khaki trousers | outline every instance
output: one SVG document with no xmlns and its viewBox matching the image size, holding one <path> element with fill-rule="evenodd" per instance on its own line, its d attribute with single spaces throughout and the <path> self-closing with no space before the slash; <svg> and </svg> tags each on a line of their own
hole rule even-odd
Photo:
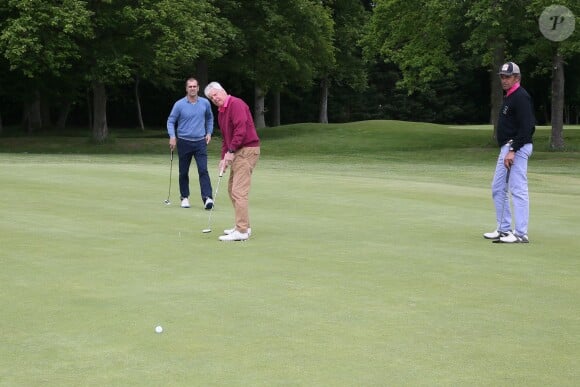
<svg viewBox="0 0 580 387">
<path fill-rule="evenodd" d="M 257 163 L 260 156 L 260 147 L 244 147 L 236 151 L 231 167 L 228 184 L 228 192 L 234 208 L 235 216 L 235 227 L 239 232 L 246 233 L 250 226 L 249 213 L 249 194 L 251 186 L 251 179 L 253 170 Z"/>
</svg>

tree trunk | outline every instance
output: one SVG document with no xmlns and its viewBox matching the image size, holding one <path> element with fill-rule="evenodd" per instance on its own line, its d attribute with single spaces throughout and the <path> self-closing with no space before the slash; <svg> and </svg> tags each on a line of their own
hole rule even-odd
<svg viewBox="0 0 580 387">
<path fill-rule="evenodd" d="M 32 134 L 37 131 L 42 127 L 42 119 L 40 109 L 40 96 L 38 91 L 33 92 L 32 94 L 35 100 L 29 101 L 25 104 L 24 111 L 23 123 L 27 130 L 28 134 Z"/>
<path fill-rule="evenodd" d="M 52 125 L 52 121 L 50 111 L 50 104 L 48 98 L 43 94 L 40 95 L 40 112 L 41 118 L 42 128 L 46 130 L 51 129 Z"/>
<path fill-rule="evenodd" d="M 0 114 L 0 136 L 3 132 L 3 128 L 2 117 L 1 112 Z"/>
<path fill-rule="evenodd" d="M 329 86 L 329 82 L 327 78 L 321 80 L 320 88 L 321 92 L 319 107 L 319 123 L 328 124 L 328 104 Z"/>
<path fill-rule="evenodd" d="M 199 90 L 199 94 L 203 96 L 204 96 L 204 90 L 208 83 L 209 83 L 208 68 L 208 64 L 206 59 L 204 58 L 200 58 L 196 65 L 196 74 L 197 72 L 196 79 L 198 80 Z"/>
<path fill-rule="evenodd" d="M 505 59 L 504 55 L 505 41 L 501 36 L 492 43 L 493 55 L 491 67 L 490 80 L 491 89 L 490 102 L 491 107 L 490 112 L 490 122 L 493 126 L 493 139 L 497 139 L 497 124 L 499 116 L 499 112 L 503 98 L 503 93 L 501 83 L 498 78 L 497 72 L 498 72 Z"/>
<path fill-rule="evenodd" d="M 255 92 L 254 115 L 254 122 L 257 129 L 266 127 L 265 120 L 265 93 L 262 88 L 256 85 L 255 88 Z"/>
<path fill-rule="evenodd" d="M 281 122 L 281 110 L 280 95 L 280 91 L 275 91 L 273 94 L 274 99 L 273 114 L 272 120 L 273 120 L 272 126 L 277 127 L 275 126 L 280 126 Z"/>
<path fill-rule="evenodd" d="M 107 115 L 106 110 L 107 100 L 106 89 L 104 83 L 95 81 L 93 83 L 93 96 L 94 98 L 93 103 L 94 111 L 93 118 L 94 116 L 93 127 L 93 139 L 99 144 L 105 142 L 108 136 Z"/>
<path fill-rule="evenodd" d="M 90 88 L 87 88 L 86 93 L 86 101 L 87 105 L 88 121 L 89 128 L 92 132 L 93 128 L 93 108 L 91 100 L 91 92 Z"/>
<path fill-rule="evenodd" d="M 563 125 L 564 93 L 565 80 L 564 77 L 564 64 L 562 56 L 558 53 L 556 53 L 553 59 L 552 84 L 552 94 L 551 120 L 552 132 L 551 130 L 550 148 L 553 150 L 564 150 Z"/>
<path fill-rule="evenodd" d="M 140 80 L 139 76 L 135 76 L 135 83 L 134 90 L 136 106 L 139 126 L 142 131 L 146 130 L 145 129 L 143 120 L 142 115 L 142 111 L 140 101 L 140 97 L 139 86 Z"/>
<path fill-rule="evenodd" d="M 66 126 L 66 122 L 67 122 L 71 107 L 72 104 L 70 100 L 66 100 L 62 105 L 59 111 L 59 115 L 56 124 L 57 129 L 61 130 L 65 128 Z"/>
</svg>

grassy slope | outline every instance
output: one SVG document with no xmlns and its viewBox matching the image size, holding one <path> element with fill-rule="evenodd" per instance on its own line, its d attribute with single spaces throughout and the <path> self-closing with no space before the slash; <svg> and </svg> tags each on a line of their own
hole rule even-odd
<svg viewBox="0 0 580 387">
<path fill-rule="evenodd" d="M 577 360 L 580 355 L 578 235 L 580 228 L 577 201 L 580 190 L 577 153 L 542 152 L 541 139 L 530 165 L 532 205 L 531 244 L 526 246 L 497 246 L 484 241 L 479 235 L 493 225 L 489 186 L 496 150 L 488 144 L 489 132 L 410 123 L 370 122 L 339 125 L 299 125 L 262 132 L 264 154 L 255 175 L 252 198 L 253 239 L 243 244 L 217 243 L 217 230 L 231 225 L 232 213 L 221 186 L 211 235 L 199 232 L 207 226 L 207 213 L 198 207 L 187 210 L 162 204 L 167 189 L 168 165 L 165 139 L 122 139 L 98 149 L 107 154 L 131 140 L 152 155 L 46 155 L 0 154 L 0 176 L 2 194 L 0 226 L 1 293 L 0 385 L 470 385 L 573 385 L 580 375 Z M 577 131 L 570 131 L 569 143 L 578 144 Z M 217 142 L 213 142 L 211 162 L 216 165 Z M 167 330 L 159 336 L 152 331 L 160 323 Z M 74 153 L 86 146 L 80 138 Z M 51 145 L 54 153 L 64 149 Z M 174 203 L 177 182 L 174 174 Z"/>
</svg>

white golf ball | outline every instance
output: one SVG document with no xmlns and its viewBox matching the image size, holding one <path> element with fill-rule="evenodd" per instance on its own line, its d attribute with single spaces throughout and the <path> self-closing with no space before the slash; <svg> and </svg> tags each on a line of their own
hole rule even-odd
<svg viewBox="0 0 580 387">
<path fill-rule="evenodd" d="M 163 327 L 161 326 L 156 326 L 155 328 L 155 332 L 158 333 L 162 333 L 163 331 Z"/>
</svg>

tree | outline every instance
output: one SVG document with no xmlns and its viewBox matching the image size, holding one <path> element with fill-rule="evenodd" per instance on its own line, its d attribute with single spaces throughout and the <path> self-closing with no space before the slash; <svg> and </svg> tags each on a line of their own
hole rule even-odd
<svg viewBox="0 0 580 387">
<path fill-rule="evenodd" d="M 413 104 L 419 103 L 426 110 L 445 102 L 446 115 L 434 112 L 429 120 L 436 122 L 447 117 L 447 123 L 451 117 L 457 118 L 457 114 L 462 114 L 463 109 L 453 109 L 453 104 L 464 97 L 467 91 L 473 89 L 477 92 L 478 78 L 477 73 L 481 65 L 465 48 L 464 43 L 470 32 L 465 24 L 465 15 L 470 2 L 438 0 L 384 0 L 375 2 L 372 15 L 366 26 L 362 41 L 364 58 L 371 64 L 377 61 L 396 66 L 399 74 L 395 85 L 395 89 L 407 91 L 408 97 L 404 100 Z M 471 79 L 471 83 L 466 83 L 466 79 Z M 421 114 L 417 112 L 415 120 Z"/>
<path fill-rule="evenodd" d="M 551 73 L 551 128 L 550 149 L 555 150 L 565 150 L 565 145 L 563 133 L 565 98 L 565 70 L 566 60 L 580 53 L 580 38 L 577 32 L 563 41 L 555 41 L 541 37 L 537 21 L 544 10 L 553 4 L 549 0 L 535 0 L 527 5 L 526 10 L 529 20 L 536 21 L 527 25 L 528 38 L 522 48 L 522 58 L 535 58 L 539 61 L 535 73 L 542 74 Z M 566 7 L 573 13 L 565 17 L 573 17 L 580 14 L 580 4 L 576 1 L 561 0 L 558 4 Z"/>
<path fill-rule="evenodd" d="M 4 122 L 2 116 L 7 110 L 7 102 L 10 98 L 5 86 L 5 74 L 8 73 L 8 67 L 5 62 L 3 57 L 0 57 L 0 137 L 4 130 Z"/>
<path fill-rule="evenodd" d="M 365 29 L 365 35 L 363 39 L 365 58 L 371 62 L 377 58 L 388 63 L 395 63 L 403 75 L 397 85 L 411 93 L 429 88 L 430 82 L 452 76 L 456 73 L 458 65 L 452 56 L 453 52 L 451 43 L 453 34 L 457 29 L 457 22 L 452 18 L 459 13 L 453 9 L 459 6 L 457 2 L 450 2 L 442 0 L 425 1 L 419 0 L 393 0 L 389 1 L 377 1 L 371 18 Z"/>
<path fill-rule="evenodd" d="M 493 138 L 496 139 L 497 123 L 499 115 L 499 110 L 502 103 L 503 93 L 497 74 L 500 67 L 505 61 L 507 52 L 513 51 L 514 34 L 519 34 L 521 29 L 513 27 L 520 25 L 524 17 L 524 1 L 516 0 L 478 0 L 471 3 L 465 14 L 466 18 L 465 24 L 469 29 L 468 38 L 464 45 L 473 56 L 480 59 L 478 64 L 488 69 L 491 94 L 490 99 L 490 121 L 493 125 Z"/>
<path fill-rule="evenodd" d="M 331 12 L 334 23 L 334 33 L 333 40 L 334 44 L 333 59 L 327 66 L 320 66 L 320 89 L 319 122 L 328 124 L 328 102 L 329 90 L 332 84 L 359 90 L 363 90 L 366 86 L 367 76 L 359 42 L 362 37 L 363 28 L 369 15 L 362 3 L 350 0 L 328 0 L 324 2 Z"/>
<path fill-rule="evenodd" d="M 219 16 L 219 11 L 210 1 L 198 1 L 194 3 L 186 1 L 163 0 L 144 3 L 142 7 L 125 7 L 123 13 L 129 20 L 129 28 L 133 30 L 127 49 L 133 59 L 131 69 L 140 126 L 144 128 L 141 112 L 139 93 L 139 84 L 141 80 L 147 81 L 158 87 L 171 87 L 177 77 L 181 80 L 190 75 L 194 64 L 201 57 L 205 61 L 217 58 L 224 54 L 228 42 L 232 39 L 234 32 L 229 21 Z M 183 69 L 189 69 L 187 75 L 183 76 Z"/>
<path fill-rule="evenodd" d="M 251 2 L 244 2 L 243 6 L 234 0 L 224 3 L 223 12 L 241 32 L 235 46 L 229 52 L 226 58 L 226 63 L 233 63 L 226 69 L 242 78 L 251 80 L 254 84 L 254 120 L 258 128 L 265 127 L 265 97 L 269 91 L 279 92 L 288 83 L 302 84 L 306 87 L 311 85 L 319 65 L 332 61 L 332 21 L 328 11 L 320 2 L 307 0 L 258 0 Z"/>
<path fill-rule="evenodd" d="M 367 58 L 378 57 L 399 67 L 402 77 L 397 85 L 412 93 L 418 90 L 427 91 L 433 83 L 445 80 L 455 67 L 455 72 L 465 72 L 484 66 L 489 67 L 491 91 L 491 119 L 495 126 L 502 95 L 495 73 L 507 56 L 511 60 L 537 62 L 537 70 L 527 73 L 531 75 L 545 73 L 552 68 L 551 107 L 552 134 L 551 149 L 564 149 L 562 129 L 564 105 L 564 66 L 567 59 L 580 52 L 577 34 L 560 43 L 554 43 L 540 37 L 537 20 L 543 10 L 552 3 L 548 0 L 535 0 L 531 2 L 518 0 L 482 0 L 470 2 L 458 1 L 385 0 L 375 2 L 374 11 L 365 36 L 365 54 Z M 562 2 L 578 14 L 580 5 L 572 0 Z"/>
<path fill-rule="evenodd" d="M 72 68 L 72 63 L 80 59 L 81 51 L 78 43 L 79 39 L 91 37 L 89 22 L 90 12 L 85 9 L 85 2 L 78 0 L 54 1 L 34 0 L 24 1 L 10 0 L 0 7 L 0 15 L 4 16 L 0 24 L 0 51 L 9 64 L 10 70 L 16 71 L 29 80 L 28 84 L 33 85 L 28 91 L 28 97 L 25 103 L 25 118 L 30 132 L 43 126 L 41 111 L 42 107 L 40 86 L 46 80 L 61 76 Z"/>
<path fill-rule="evenodd" d="M 146 127 L 141 111 L 159 122 L 164 121 L 166 92 L 182 87 L 183 78 L 196 74 L 202 86 L 216 73 L 227 88 L 254 102 L 254 114 L 257 126 L 278 125 L 283 118 L 290 122 L 367 119 L 381 118 L 446 122 L 478 122 L 497 119 L 501 96 L 496 72 L 503 61 L 514 60 L 522 67 L 526 87 L 544 113 L 537 113 L 538 119 L 553 122 L 552 148 L 563 148 L 562 123 L 577 119 L 580 96 L 577 88 L 579 59 L 578 33 L 559 43 L 549 41 L 538 32 L 537 18 L 549 0 L 449 0 L 256 0 L 251 2 L 240 0 L 44 0 L 0 0 L 0 104 L 2 123 L 7 126 L 21 119 L 30 132 L 53 125 L 52 114 L 58 111 L 57 127 L 63 127 L 70 112 L 71 122 L 84 124 L 88 113 L 93 136 L 98 143 L 107 139 L 109 117 L 117 124 L 131 122 L 136 114 L 124 117 L 136 104 L 139 127 Z M 564 4 L 579 15 L 578 2 L 563 0 Z M 491 116 L 486 114 L 491 91 Z M 366 62 L 361 63 L 361 45 Z M 142 87 L 148 95 L 140 96 Z"/>
<path fill-rule="evenodd" d="M 215 10 L 208 0 L 200 0 L 193 2 L 186 0 L 166 0 L 116 1 L 90 1 L 89 6 L 93 16 L 91 22 L 96 37 L 86 41 L 84 47 L 86 74 L 93 91 L 93 137 L 98 142 L 104 141 L 108 135 L 106 114 L 107 96 L 107 86 L 132 82 L 142 77 L 154 83 L 167 85 L 186 64 L 193 64 L 202 52 L 207 53 L 206 46 L 222 36 L 215 19 Z M 221 47 L 214 47 L 215 52 L 219 54 Z"/>
</svg>

